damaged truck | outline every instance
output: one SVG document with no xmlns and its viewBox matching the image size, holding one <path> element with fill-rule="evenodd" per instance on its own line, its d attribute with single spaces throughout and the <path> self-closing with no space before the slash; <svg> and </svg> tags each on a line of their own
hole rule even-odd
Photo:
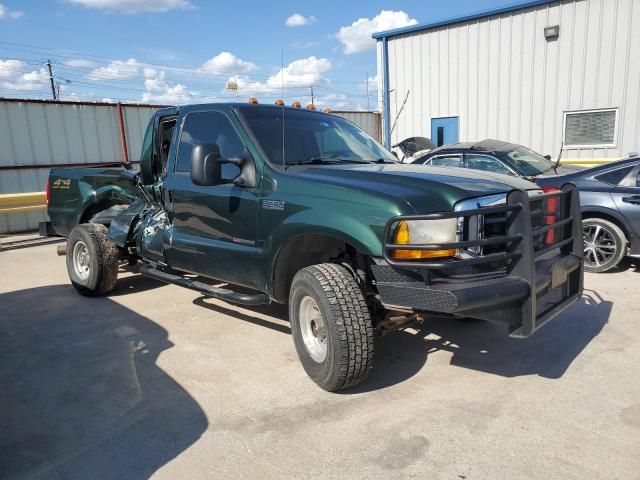
<svg viewBox="0 0 640 480">
<path fill-rule="evenodd" d="M 328 113 L 283 106 L 234 103 L 195 105 L 159 109 L 150 120 L 143 142 L 139 169 L 127 164 L 93 168 L 52 169 L 47 190 L 50 222 L 40 227 L 48 234 L 66 236 L 66 263 L 71 282 L 80 295 L 106 295 L 115 287 L 120 264 L 137 265 L 141 274 L 239 305 L 287 303 L 295 348 L 306 373 L 321 387 L 332 392 L 361 383 L 372 370 L 376 335 L 427 319 L 432 314 L 502 322 L 512 337 L 528 337 L 581 297 L 583 285 L 582 233 L 577 189 L 571 184 L 546 194 L 534 184 L 517 178 L 465 170 L 402 164 L 375 140 L 347 120 Z"/>
</svg>

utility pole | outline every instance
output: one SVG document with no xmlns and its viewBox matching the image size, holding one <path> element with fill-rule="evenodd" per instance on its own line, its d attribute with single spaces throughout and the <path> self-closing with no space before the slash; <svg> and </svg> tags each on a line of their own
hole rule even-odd
<svg viewBox="0 0 640 480">
<path fill-rule="evenodd" d="M 367 111 L 370 111 L 369 94 L 369 83 L 368 70 L 366 73 L 366 79 L 365 83 L 366 87 L 367 107 Z"/>
<path fill-rule="evenodd" d="M 311 104 L 314 104 L 314 94 L 313 85 L 310 86 L 311 100 Z"/>
<path fill-rule="evenodd" d="M 53 100 L 57 100 L 56 88 L 55 87 L 53 74 L 52 69 L 52 64 L 50 59 L 47 59 L 46 64 L 48 67 L 50 84 L 53 97 Z"/>
</svg>

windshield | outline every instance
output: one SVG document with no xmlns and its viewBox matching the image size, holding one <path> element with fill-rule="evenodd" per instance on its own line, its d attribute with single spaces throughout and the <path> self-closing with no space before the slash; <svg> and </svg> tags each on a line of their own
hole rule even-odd
<svg viewBox="0 0 640 480">
<path fill-rule="evenodd" d="M 351 123 L 340 117 L 307 110 L 281 109 L 270 107 L 251 107 L 240 109 L 242 115 L 271 162 L 277 165 L 287 165 L 311 163 L 342 163 L 397 162 L 394 157 L 366 133 Z M 284 119 L 284 155 L 283 152 L 283 117 Z"/>
<path fill-rule="evenodd" d="M 503 160 L 510 166 L 523 176 L 536 176 L 555 168 L 555 163 L 541 155 L 527 148 L 519 146 L 509 151 L 503 152 L 502 153 Z"/>
</svg>

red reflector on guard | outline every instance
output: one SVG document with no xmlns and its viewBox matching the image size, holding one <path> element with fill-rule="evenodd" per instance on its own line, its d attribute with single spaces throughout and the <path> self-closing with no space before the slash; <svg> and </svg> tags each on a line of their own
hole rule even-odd
<svg viewBox="0 0 640 480">
<path fill-rule="evenodd" d="M 546 206 L 547 214 L 545 218 L 546 224 L 550 225 L 556 222 L 556 216 L 559 206 L 559 202 L 558 204 L 559 197 L 555 196 L 551 196 L 546 198 Z M 546 233 L 545 243 L 549 245 L 553 244 L 555 240 L 555 232 L 553 228 Z M 544 193 L 558 192 L 561 190 L 556 187 L 541 187 Z"/>
</svg>

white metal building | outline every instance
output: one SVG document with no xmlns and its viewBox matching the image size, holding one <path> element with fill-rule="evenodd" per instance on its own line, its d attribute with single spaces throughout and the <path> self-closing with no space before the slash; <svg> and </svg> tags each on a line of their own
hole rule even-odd
<svg viewBox="0 0 640 480">
<path fill-rule="evenodd" d="M 436 144 L 492 138 L 523 144 L 541 153 L 556 156 L 564 144 L 563 161 L 577 163 L 596 163 L 621 158 L 640 149 L 640 0 L 531 0 L 508 7 L 428 24 L 417 25 L 374 34 L 377 41 L 379 94 L 383 107 L 383 129 L 386 144 L 390 145 L 412 136 L 426 136 Z M 400 107 L 408 94 L 405 108 Z"/>
</svg>

